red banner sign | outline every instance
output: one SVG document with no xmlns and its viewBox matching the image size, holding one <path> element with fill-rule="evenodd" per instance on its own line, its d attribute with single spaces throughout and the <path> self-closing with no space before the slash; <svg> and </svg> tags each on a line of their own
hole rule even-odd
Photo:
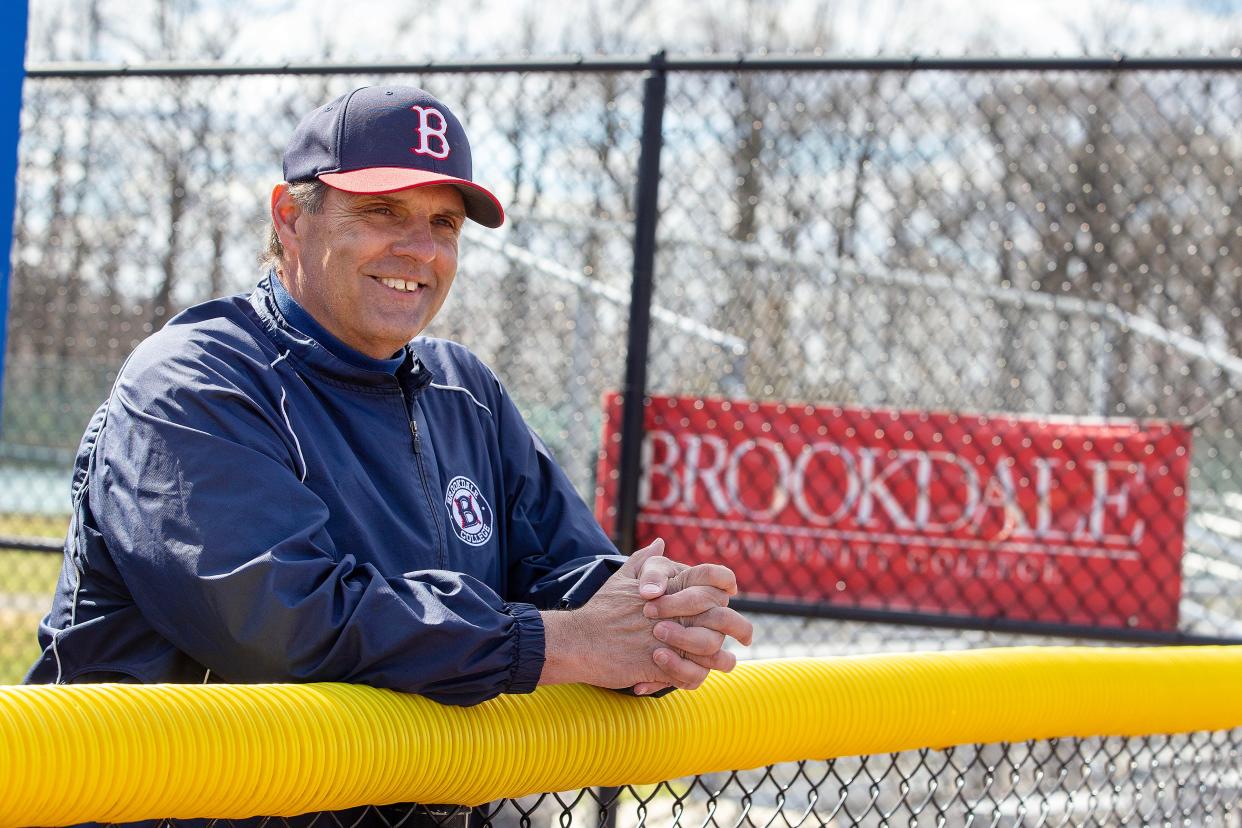
<svg viewBox="0 0 1242 828">
<path fill-rule="evenodd" d="M 663 536 L 673 557 L 690 562 L 722 562 L 733 568 L 746 595 L 887 609 L 1165 630 L 1177 628 L 1190 433 L 1179 424 L 1104 420 L 1087 421 L 788 405 L 655 396 L 646 411 L 639 521 L 639 545 Z M 595 511 L 603 526 L 614 523 L 621 406 L 619 394 L 605 399 L 606 418 Z"/>
</svg>

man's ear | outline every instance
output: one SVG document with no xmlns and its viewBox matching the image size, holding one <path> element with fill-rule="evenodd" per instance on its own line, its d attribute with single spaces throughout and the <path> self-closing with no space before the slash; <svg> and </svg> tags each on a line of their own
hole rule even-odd
<svg viewBox="0 0 1242 828">
<path fill-rule="evenodd" d="M 282 182 L 275 185 L 271 193 L 270 206 L 272 224 L 287 257 L 291 255 L 296 256 L 299 250 L 298 221 L 304 211 L 291 196 L 288 183 Z"/>
</svg>

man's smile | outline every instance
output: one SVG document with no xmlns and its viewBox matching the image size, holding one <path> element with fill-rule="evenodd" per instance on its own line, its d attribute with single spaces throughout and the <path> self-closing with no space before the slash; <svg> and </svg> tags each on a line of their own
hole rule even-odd
<svg viewBox="0 0 1242 828">
<path fill-rule="evenodd" d="M 415 292 L 422 288 L 426 287 L 425 283 L 417 281 L 383 277 L 373 277 L 371 278 L 389 288 L 403 292 Z"/>
</svg>

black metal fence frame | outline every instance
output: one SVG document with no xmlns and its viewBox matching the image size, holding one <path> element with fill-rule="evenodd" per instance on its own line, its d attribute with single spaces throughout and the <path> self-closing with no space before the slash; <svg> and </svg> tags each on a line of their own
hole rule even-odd
<svg viewBox="0 0 1242 828">
<path fill-rule="evenodd" d="M 645 59 L 607 56 L 458 63 L 389 63 L 246 65 L 151 63 L 141 65 L 56 63 L 27 66 L 28 79 L 94 80 L 122 78 L 362 74 L 563 73 L 602 72 L 642 74 L 643 82 L 643 117 L 636 187 L 631 292 L 624 382 L 617 515 L 611 538 L 626 555 L 634 550 L 637 525 L 650 327 L 659 216 L 660 163 L 667 78 L 672 73 L 731 72 L 978 72 L 1005 73 L 1022 71 L 1116 73 L 1139 71 L 1242 71 L 1242 58 L 1227 57 L 989 58 L 890 58 L 852 59 L 793 56 L 671 57 L 661 51 Z M 1114 628 L 803 603 L 766 599 L 738 599 L 732 604 L 742 610 L 780 615 L 939 628 L 1155 644 L 1242 644 L 1242 639 L 1153 630 Z M 60 554 L 60 541 L 0 537 L 0 547 Z"/>
</svg>

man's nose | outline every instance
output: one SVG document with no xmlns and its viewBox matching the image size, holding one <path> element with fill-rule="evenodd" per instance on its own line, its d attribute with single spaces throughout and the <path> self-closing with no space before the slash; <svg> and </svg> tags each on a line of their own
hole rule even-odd
<svg viewBox="0 0 1242 828">
<path fill-rule="evenodd" d="M 412 218 L 404 224 L 402 233 L 393 246 L 393 252 L 397 255 L 413 258 L 421 262 L 431 262 L 436 256 L 437 250 L 429 219 L 425 217 Z"/>
</svg>

